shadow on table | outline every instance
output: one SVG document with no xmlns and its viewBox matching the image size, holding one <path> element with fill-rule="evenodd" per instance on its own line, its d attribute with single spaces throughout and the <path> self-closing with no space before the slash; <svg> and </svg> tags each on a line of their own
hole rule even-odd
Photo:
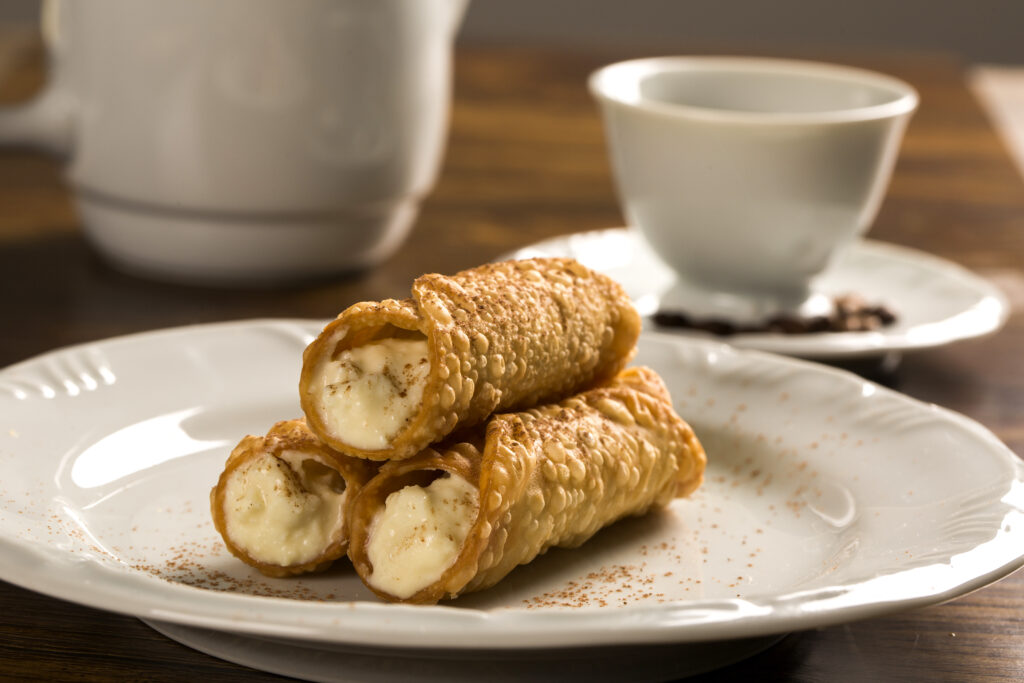
<svg viewBox="0 0 1024 683">
<path fill-rule="evenodd" d="M 353 285 L 367 283 L 355 277 L 280 289 L 223 289 L 172 284 L 144 279 L 117 271 L 102 260 L 79 233 L 48 235 L 0 246 L 0 286 L 8 319 L 19 321 L 20 328 L 0 339 L 0 364 L 5 365 L 56 347 L 144 330 L 215 321 L 265 317 L 314 318 L 332 317 L 354 301 Z"/>
</svg>

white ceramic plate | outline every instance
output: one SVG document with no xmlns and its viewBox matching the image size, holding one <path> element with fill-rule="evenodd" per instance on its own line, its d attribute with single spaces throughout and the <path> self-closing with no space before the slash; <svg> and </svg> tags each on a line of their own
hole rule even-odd
<svg viewBox="0 0 1024 683">
<path fill-rule="evenodd" d="M 817 290 L 828 295 L 860 294 L 869 302 L 888 305 L 898 316 L 897 322 L 878 331 L 787 335 L 774 333 L 738 334 L 721 339 L 734 346 L 773 352 L 805 358 L 834 359 L 862 357 L 929 348 L 992 333 L 1004 325 L 1010 309 L 1005 297 L 995 286 L 954 263 L 905 247 L 868 240 L 855 243 L 816 283 Z M 569 256 L 614 278 L 622 284 L 644 316 L 656 313 L 659 295 L 670 288 L 676 279 L 672 271 L 658 259 L 637 231 L 619 228 L 566 235 L 522 248 L 509 257 Z M 661 329 L 682 336 L 711 337 L 697 331 Z"/>
<path fill-rule="evenodd" d="M 208 517 L 208 493 L 232 445 L 245 433 L 261 433 L 275 420 L 298 415 L 296 387 L 301 351 L 321 324 L 307 321 L 246 321 L 147 333 L 60 350 L 0 371 L 0 578 L 56 597 L 165 623 L 325 644 L 474 651 L 679 643 L 769 635 L 865 617 L 953 598 L 1004 576 L 1024 562 L 1024 466 L 987 430 L 963 417 L 817 365 L 666 335 L 644 335 L 637 361 L 659 369 L 710 453 L 707 483 L 696 495 L 656 514 L 615 524 L 578 550 L 553 550 L 491 589 L 438 607 L 387 605 L 372 597 L 345 563 L 322 575 L 298 579 L 267 579 L 227 555 Z"/>
</svg>

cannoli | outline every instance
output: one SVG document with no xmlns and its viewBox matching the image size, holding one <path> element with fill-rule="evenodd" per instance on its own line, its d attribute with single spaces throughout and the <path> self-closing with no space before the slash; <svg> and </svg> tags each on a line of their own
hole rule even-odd
<svg viewBox="0 0 1024 683">
<path fill-rule="evenodd" d="M 562 401 L 522 412 L 495 415 L 462 440 L 422 451 L 411 459 L 387 462 L 358 495 L 352 508 L 349 555 L 366 586 L 386 600 L 427 604 L 494 585 L 518 565 L 527 563 L 552 546 L 577 547 L 603 527 L 623 517 L 640 514 L 695 490 L 703 480 L 706 456 L 691 428 L 674 412 L 665 385 L 651 369 L 631 367 L 608 384 Z"/>
<path fill-rule="evenodd" d="M 640 329 L 640 318 L 620 285 L 570 259 L 551 258 L 493 263 L 449 276 L 427 273 L 414 281 L 411 299 L 358 303 L 343 311 L 304 351 L 299 397 L 310 428 L 329 446 L 351 455 L 376 460 L 408 458 L 457 428 L 479 423 L 494 412 L 513 410 L 555 400 L 614 378 L 632 356 Z"/>
<path fill-rule="evenodd" d="M 281 422 L 273 426 L 266 436 L 246 436 L 232 451 L 215 487 L 211 491 L 211 509 L 214 525 L 232 554 L 267 575 L 278 577 L 323 570 L 348 551 L 348 512 L 358 490 L 377 470 L 374 463 L 336 453 L 321 443 L 301 419 Z"/>
</svg>

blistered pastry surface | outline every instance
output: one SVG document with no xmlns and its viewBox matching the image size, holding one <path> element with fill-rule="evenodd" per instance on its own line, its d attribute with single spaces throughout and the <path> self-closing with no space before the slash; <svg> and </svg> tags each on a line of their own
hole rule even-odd
<svg viewBox="0 0 1024 683">
<path fill-rule="evenodd" d="M 640 330 L 640 319 L 620 285 L 570 259 L 550 258 L 488 264 L 450 276 L 427 274 L 414 281 L 411 300 L 358 303 L 340 314 L 305 351 L 299 395 L 310 426 L 328 445 L 353 455 L 380 460 L 407 458 L 449 434 L 457 425 L 464 427 L 479 423 L 495 411 L 506 411 L 557 399 L 612 378 L 631 359 Z M 420 413 L 387 449 L 362 450 L 340 440 L 318 407 L 314 378 L 328 359 L 348 348 L 397 329 L 421 334 L 428 339 L 430 368 Z"/>
<path fill-rule="evenodd" d="M 479 523 L 476 532 L 489 540 L 478 561 L 478 572 L 464 590 L 478 590 L 495 584 L 517 565 L 528 562 L 551 546 L 577 547 L 603 527 L 626 516 L 642 514 L 696 488 L 702 479 L 706 458 L 690 427 L 674 413 L 663 384 L 652 370 L 630 369 L 612 386 L 596 389 L 562 402 L 511 415 L 498 416 L 491 423 L 481 477 L 483 507 L 488 511 L 488 519 Z"/>
</svg>

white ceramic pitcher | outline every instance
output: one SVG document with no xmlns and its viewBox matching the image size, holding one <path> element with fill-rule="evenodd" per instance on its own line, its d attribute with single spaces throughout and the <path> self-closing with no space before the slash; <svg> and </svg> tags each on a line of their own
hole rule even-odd
<svg viewBox="0 0 1024 683">
<path fill-rule="evenodd" d="M 87 237 L 103 255 L 121 268 L 170 279 L 233 284 L 270 284 L 368 268 L 390 255 L 403 241 L 436 177 L 445 146 L 449 106 L 452 43 L 468 0 L 93 0 L 72 2 L 55 0 L 43 6 L 43 27 L 52 68 L 46 91 L 29 104 L 0 112 L 0 144 L 28 144 L 62 155 Z"/>
</svg>

